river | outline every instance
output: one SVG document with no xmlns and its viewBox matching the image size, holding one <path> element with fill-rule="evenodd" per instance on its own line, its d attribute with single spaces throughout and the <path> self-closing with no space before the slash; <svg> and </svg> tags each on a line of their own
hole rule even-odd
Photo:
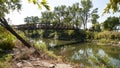
<svg viewBox="0 0 120 68">
<path fill-rule="evenodd" d="M 63 56 L 65 59 L 66 60 L 70 62 L 73 62 L 81 65 L 85 67 L 87 67 L 85 66 L 95 68 L 103 66 L 106 68 L 120 68 L 120 48 L 118 47 L 106 45 L 99 45 L 92 43 L 73 43 L 76 41 L 65 41 L 50 39 L 42 39 L 38 41 L 41 42 L 45 43 L 49 48 L 50 46 L 49 50 L 54 52 L 55 54 L 59 56 Z"/>
</svg>

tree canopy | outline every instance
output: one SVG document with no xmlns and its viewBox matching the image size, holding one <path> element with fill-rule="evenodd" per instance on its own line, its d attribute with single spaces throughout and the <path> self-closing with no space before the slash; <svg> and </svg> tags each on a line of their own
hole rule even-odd
<svg viewBox="0 0 120 68">
<path fill-rule="evenodd" d="M 103 24 L 103 28 L 106 30 L 110 30 L 110 31 L 114 29 L 116 29 L 117 26 L 120 25 L 119 17 L 108 17 L 107 20 L 105 20 Z"/>
</svg>

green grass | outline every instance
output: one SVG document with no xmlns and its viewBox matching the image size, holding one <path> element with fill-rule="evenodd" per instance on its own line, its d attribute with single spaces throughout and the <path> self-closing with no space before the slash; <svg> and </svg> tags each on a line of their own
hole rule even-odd
<svg viewBox="0 0 120 68">
<path fill-rule="evenodd" d="M 12 60 L 12 55 L 8 53 L 2 52 L 2 50 L 0 50 L 0 68 L 12 68 L 10 62 L 11 58 Z"/>
<path fill-rule="evenodd" d="M 53 58 L 58 59 L 59 61 L 59 57 L 55 55 L 52 51 L 49 51 L 46 44 L 44 43 L 37 43 L 34 45 L 37 49 L 41 50 L 50 57 Z"/>
</svg>

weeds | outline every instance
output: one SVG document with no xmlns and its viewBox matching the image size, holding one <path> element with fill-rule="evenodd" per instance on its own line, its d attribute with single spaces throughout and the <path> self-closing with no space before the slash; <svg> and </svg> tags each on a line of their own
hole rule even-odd
<svg viewBox="0 0 120 68">
<path fill-rule="evenodd" d="M 34 45 L 37 49 L 41 50 L 50 57 L 53 58 L 58 59 L 58 58 L 53 52 L 48 50 L 47 46 L 44 42 L 40 43 L 38 42 Z"/>
</svg>

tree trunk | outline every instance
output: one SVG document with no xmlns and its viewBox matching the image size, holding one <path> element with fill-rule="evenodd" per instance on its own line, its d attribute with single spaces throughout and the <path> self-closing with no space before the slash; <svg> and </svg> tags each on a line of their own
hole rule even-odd
<svg viewBox="0 0 120 68">
<path fill-rule="evenodd" d="M 27 42 L 20 36 L 14 31 L 8 23 L 5 18 L 0 18 L 0 21 L 3 27 L 5 28 L 11 33 L 18 39 L 26 46 L 29 48 L 32 46 Z"/>
</svg>

